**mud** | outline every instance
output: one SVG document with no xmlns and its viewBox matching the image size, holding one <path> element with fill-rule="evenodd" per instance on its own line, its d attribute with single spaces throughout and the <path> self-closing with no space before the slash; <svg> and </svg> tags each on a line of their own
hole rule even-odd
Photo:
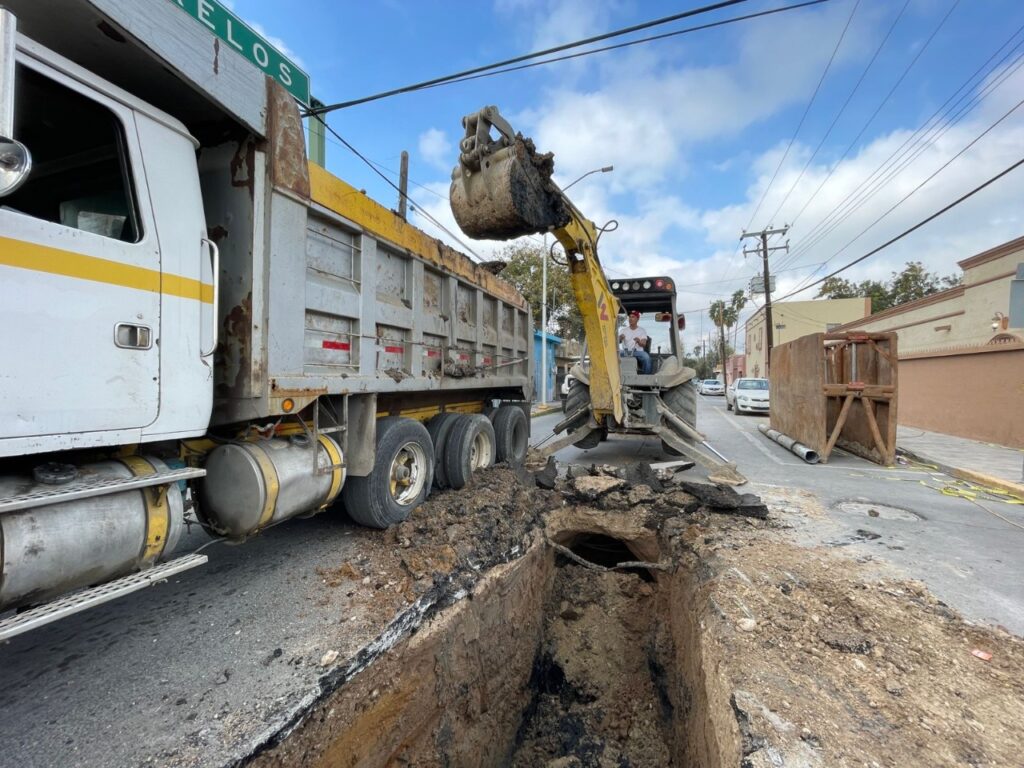
<svg viewBox="0 0 1024 768">
<path fill-rule="evenodd" d="M 366 614 L 378 610 L 384 632 L 325 676 L 322 694 L 301 719 L 267 741 L 249 762 L 277 766 L 708 766 L 1019 766 L 1019 713 L 1024 711 L 1024 642 L 1000 630 L 970 625 L 922 588 L 872 563 L 849 559 L 844 550 L 800 543 L 802 524 L 823 514 L 811 497 L 772 490 L 758 500 L 664 481 L 656 475 L 594 469 L 576 469 L 545 491 L 529 473 L 498 469 L 476 476 L 472 489 L 434 495 L 408 521 L 384 535 L 366 536 L 366 558 L 320 574 L 321 589 L 366 592 Z M 765 506 L 768 518 L 746 513 Z"/>
</svg>

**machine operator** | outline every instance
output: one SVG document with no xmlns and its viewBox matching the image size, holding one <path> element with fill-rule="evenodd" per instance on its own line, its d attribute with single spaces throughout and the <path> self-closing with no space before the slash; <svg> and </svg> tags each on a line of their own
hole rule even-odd
<svg viewBox="0 0 1024 768">
<path fill-rule="evenodd" d="M 633 310 L 628 313 L 628 327 L 623 329 L 619 335 L 619 342 L 623 344 L 626 354 L 631 355 L 637 358 L 641 374 L 648 375 L 652 373 L 652 363 L 650 355 L 645 348 L 649 338 L 647 333 L 638 323 L 640 316 L 640 312 Z"/>
</svg>

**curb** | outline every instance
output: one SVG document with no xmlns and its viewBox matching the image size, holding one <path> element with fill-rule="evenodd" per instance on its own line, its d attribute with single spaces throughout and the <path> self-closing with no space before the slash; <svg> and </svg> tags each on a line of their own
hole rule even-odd
<svg viewBox="0 0 1024 768">
<path fill-rule="evenodd" d="M 544 407 L 539 407 L 535 410 L 531 409 L 531 418 L 547 415 L 547 414 L 561 410 L 561 405 L 550 404 Z"/>
<path fill-rule="evenodd" d="M 999 489 L 1020 501 L 1024 501 L 1024 484 L 1017 483 L 998 477 L 975 471 L 946 464 L 935 459 L 898 446 L 898 451 L 919 463 L 935 466 L 941 471 L 956 478 Z"/>
</svg>

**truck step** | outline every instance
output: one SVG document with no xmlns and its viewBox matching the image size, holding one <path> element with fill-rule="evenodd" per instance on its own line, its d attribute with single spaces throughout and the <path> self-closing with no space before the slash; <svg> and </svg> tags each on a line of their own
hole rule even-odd
<svg viewBox="0 0 1024 768">
<path fill-rule="evenodd" d="M 166 580 L 171 576 L 206 563 L 208 559 L 207 555 L 193 553 L 155 566 L 147 570 L 131 574 L 112 581 L 71 594 L 0 620 L 0 642 L 28 631 Z"/>
<path fill-rule="evenodd" d="M 23 509 L 42 506 L 143 488 L 158 485 L 163 485 L 205 476 L 207 470 L 199 468 L 182 468 L 157 473 L 126 478 L 100 477 L 87 479 L 28 493 L 0 499 L 0 514 Z"/>
</svg>

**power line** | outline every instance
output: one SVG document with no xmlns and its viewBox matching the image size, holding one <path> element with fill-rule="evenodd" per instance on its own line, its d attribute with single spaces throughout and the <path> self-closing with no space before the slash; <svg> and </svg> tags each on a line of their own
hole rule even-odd
<svg viewBox="0 0 1024 768">
<path fill-rule="evenodd" d="M 592 49 L 578 53 L 546 59 L 517 66 L 504 68 L 479 74 L 462 77 L 424 87 L 429 88 L 469 81 L 486 77 L 519 71 L 543 65 L 565 61 L 624 48 L 639 44 L 652 42 L 700 31 L 716 28 L 739 22 L 799 9 L 824 3 L 831 0 L 807 0 L 804 2 L 788 5 L 687 28 L 659 35 L 642 38 L 610 46 Z"/>
<path fill-rule="evenodd" d="M 865 79 L 910 3 L 910 0 L 905 0 L 904 4 L 890 26 L 887 32 L 875 50 L 871 58 L 865 67 L 857 81 L 811 155 L 805 163 L 803 167 L 769 220 L 775 220 L 781 211 L 807 170 L 811 163 L 818 154 L 822 147 Z"/>
<path fill-rule="evenodd" d="M 859 263 L 876 254 L 956 207 L 968 199 L 1024 164 L 1024 157 L 1009 166 L 1002 171 L 936 212 L 877 247 L 829 274 L 810 284 L 796 289 L 775 301 L 781 301 L 789 298 L 799 292 L 820 284 L 831 278 L 836 276 Z"/>
<path fill-rule="evenodd" d="M 993 130 L 1024 104 L 1024 98 L 965 146 L 957 153 L 902 198 L 866 227 L 851 240 L 827 259 L 822 266 L 830 261 L 885 218 L 894 210 L 912 196 L 936 176 L 966 152 L 985 136 Z M 798 286 L 797 291 L 802 290 Z M 813 276 L 813 272 L 809 277 Z"/>
<path fill-rule="evenodd" d="M 743 228 L 744 232 L 750 230 L 756 217 L 788 154 L 820 90 L 822 84 L 834 60 L 861 0 L 856 0 L 850 14 L 825 68 L 803 113 L 795 131 L 788 144 L 784 154 L 774 172 L 768 184 L 763 191 L 747 225 Z M 732 258 L 735 259 L 741 249 L 742 237 L 737 245 Z M 731 277 L 733 269 L 730 269 L 729 276 Z"/>
<path fill-rule="evenodd" d="M 929 127 L 937 112 L 920 128 L 916 131 L 837 206 L 799 243 L 791 262 L 815 246 L 858 210 L 890 181 L 912 163 L 930 146 L 961 121 L 988 95 L 1014 74 L 1024 63 L 1024 53 L 1020 53 L 1016 60 L 950 117 L 951 112 L 965 99 L 966 95 L 957 100 L 934 126 Z M 985 135 L 994 125 L 980 135 Z M 1023 41 L 1014 48 L 1024 45 Z"/>
<path fill-rule="evenodd" d="M 888 102 L 945 24 L 948 19 L 958 5 L 960 0 L 954 0 L 950 8 L 912 59 L 897 79 L 888 92 L 878 105 L 822 181 L 807 199 L 802 207 L 790 223 L 794 225 L 842 163 L 870 125 Z M 795 252 L 783 264 L 792 263 L 798 257 Z"/>
<path fill-rule="evenodd" d="M 593 43 L 710 12 L 749 1 L 747 0 L 721 0 L 720 2 L 696 8 L 680 13 L 613 31 L 540 51 L 522 55 L 491 64 L 477 67 L 437 78 L 375 94 L 357 99 L 313 108 L 307 111 L 307 115 L 322 115 L 334 110 L 341 109 L 429 87 L 467 76 Z"/>
<path fill-rule="evenodd" d="M 855 0 L 853 7 L 830 57 L 794 132 L 780 161 L 768 184 L 765 188 L 747 226 L 744 231 L 749 230 L 767 195 L 774 183 L 816 99 L 822 85 L 828 74 L 860 3 L 860 0 Z"/>
</svg>

